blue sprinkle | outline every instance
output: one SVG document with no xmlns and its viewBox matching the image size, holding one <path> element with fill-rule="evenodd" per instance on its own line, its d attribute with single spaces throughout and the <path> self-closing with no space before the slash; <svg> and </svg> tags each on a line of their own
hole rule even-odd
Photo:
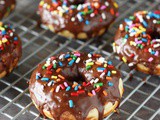
<svg viewBox="0 0 160 120">
<path fill-rule="evenodd" d="M 147 42 L 147 39 L 143 38 L 142 39 L 143 42 Z"/>
<path fill-rule="evenodd" d="M 74 59 L 73 59 L 67 64 L 71 66 L 74 62 Z"/>
<path fill-rule="evenodd" d="M 108 64 L 111 65 L 112 65 L 112 61 L 108 61 Z"/>
<path fill-rule="evenodd" d="M 97 70 L 97 71 L 100 70 L 104 70 L 106 69 L 102 67 L 98 67 Z"/>
<path fill-rule="evenodd" d="M 78 85 L 74 87 L 74 90 L 77 91 L 78 89 Z"/>
<path fill-rule="evenodd" d="M 18 37 L 14 37 L 14 40 L 18 40 Z"/>
<path fill-rule="evenodd" d="M 129 36 L 128 35 L 127 33 L 125 36 L 125 37 L 127 40 Z"/>
<path fill-rule="evenodd" d="M 49 80 L 49 78 L 41 78 L 42 81 L 48 82 Z"/>
<path fill-rule="evenodd" d="M 108 82 L 108 85 L 112 87 L 113 85 L 113 83 L 112 82 Z"/>
<path fill-rule="evenodd" d="M 86 25 L 89 25 L 90 23 L 87 19 L 85 22 Z"/>
<path fill-rule="evenodd" d="M 62 62 L 59 61 L 59 65 L 62 67 L 63 66 Z"/>
<path fill-rule="evenodd" d="M 36 74 L 36 80 L 40 79 L 39 78 L 38 74 L 37 76 Z"/>
<path fill-rule="evenodd" d="M 65 57 L 65 58 L 69 58 L 70 56 L 70 54 L 66 54 Z"/>
<path fill-rule="evenodd" d="M 72 100 L 69 100 L 69 107 L 72 108 L 73 108 L 74 105 Z"/>
<path fill-rule="evenodd" d="M 142 22 L 145 27 L 149 26 L 148 25 L 146 22 L 147 21 L 144 21 Z"/>
<path fill-rule="evenodd" d="M 69 91 L 71 88 L 69 85 L 66 89 L 66 91 Z"/>
<path fill-rule="evenodd" d="M 107 76 L 111 76 L 111 72 L 109 71 L 108 70 Z"/>
<path fill-rule="evenodd" d="M 126 17 L 124 21 L 127 23 L 127 22 L 131 22 L 131 20 L 127 18 Z"/>
<path fill-rule="evenodd" d="M 1 34 L 4 35 L 6 34 L 6 31 L 4 29 Z"/>
</svg>

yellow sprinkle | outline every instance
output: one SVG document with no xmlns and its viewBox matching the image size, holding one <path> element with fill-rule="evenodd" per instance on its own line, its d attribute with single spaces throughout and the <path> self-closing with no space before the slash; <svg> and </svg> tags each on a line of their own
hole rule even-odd
<svg viewBox="0 0 160 120">
<path fill-rule="evenodd" d="M 51 78 L 53 79 L 57 79 L 57 76 L 53 76 L 52 74 Z"/>
<path fill-rule="evenodd" d="M 0 29 L 1 31 L 6 30 L 2 27 L 0 27 Z"/>
<path fill-rule="evenodd" d="M 133 46 L 131 45 L 136 46 L 136 43 L 132 41 L 130 41 L 130 45 Z"/>
<path fill-rule="evenodd" d="M 116 46 L 116 45 L 115 41 L 112 45 L 115 46 Z"/>
<path fill-rule="evenodd" d="M 47 9 L 50 9 L 50 5 L 47 5 Z"/>
<path fill-rule="evenodd" d="M 112 69 L 112 74 L 116 74 L 117 72 L 113 70 Z"/>
<path fill-rule="evenodd" d="M 6 43 L 8 40 L 5 38 L 3 38 L 2 41 L 4 43 Z"/>
<path fill-rule="evenodd" d="M 39 5 L 42 6 L 44 3 L 44 1 L 41 1 Z"/>
<path fill-rule="evenodd" d="M 116 8 L 118 8 L 118 4 L 115 2 L 113 3 Z"/>
<path fill-rule="evenodd" d="M 0 26 L 4 25 L 3 24 L 3 22 L 0 22 Z"/>
<path fill-rule="evenodd" d="M 127 60 L 125 57 L 122 57 L 122 59 L 126 64 Z"/>
<path fill-rule="evenodd" d="M 90 62 L 86 64 L 86 66 L 90 66 L 94 64 L 93 62 Z"/>
<path fill-rule="evenodd" d="M 107 64 L 104 64 L 105 69 L 107 66 Z"/>
</svg>

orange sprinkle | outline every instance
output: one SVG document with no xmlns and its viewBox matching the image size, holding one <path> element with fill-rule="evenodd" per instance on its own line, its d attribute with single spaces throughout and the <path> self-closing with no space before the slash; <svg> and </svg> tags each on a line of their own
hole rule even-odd
<svg viewBox="0 0 160 120">
<path fill-rule="evenodd" d="M 72 88 L 73 88 L 78 85 L 78 83 L 74 83 L 72 86 Z"/>
<path fill-rule="evenodd" d="M 68 58 L 68 61 L 71 61 L 72 59 L 73 58 Z"/>
<path fill-rule="evenodd" d="M 54 91 L 54 88 L 53 88 L 49 91 L 52 92 Z"/>
<path fill-rule="evenodd" d="M 77 88 L 82 89 L 82 87 L 80 86 Z"/>
<path fill-rule="evenodd" d="M 64 80 L 66 78 L 62 76 L 63 75 L 58 75 L 58 77 Z"/>
<path fill-rule="evenodd" d="M 88 96 L 92 97 L 93 95 L 89 92 L 88 91 Z"/>
<path fill-rule="evenodd" d="M 107 80 L 112 80 L 112 78 L 110 77 L 106 77 Z"/>
<path fill-rule="evenodd" d="M 104 89 L 103 93 L 106 97 L 108 95 L 106 91 Z"/>
<path fill-rule="evenodd" d="M 55 71 L 58 73 L 61 71 L 61 68 L 59 68 Z"/>
<path fill-rule="evenodd" d="M 114 9 L 111 8 L 110 11 L 111 14 L 114 15 Z"/>
<path fill-rule="evenodd" d="M 101 63 L 96 61 L 95 64 L 99 65 L 103 65 Z"/>
<path fill-rule="evenodd" d="M 62 80 L 58 78 L 56 81 L 58 82 Z"/>
</svg>

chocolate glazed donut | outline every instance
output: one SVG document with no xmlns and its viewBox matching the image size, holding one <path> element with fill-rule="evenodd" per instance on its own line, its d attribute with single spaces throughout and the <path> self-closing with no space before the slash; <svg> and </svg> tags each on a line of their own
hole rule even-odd
<svg viewBox="0 0 160 120">
<path fill-rule="evenodd" d="M 7 16 L 12 12 L 15 7 L 16 2 L 14 1 L 16 0 L 0 0 L 0 19 L 2 19 L 2 18 Z"/>
<path fill-rule="evenodd" d="M 14 68 L 16 67 L 19 60 L 22 54 L 21 42 L 19 37 L 18 36 L 14 31 L 15 30 L 13 30 L 11 25 L 3 25 L 1 22 L 0 25 L 0 78 L 4 77 L 6 74 L 10 73 L 13 69 Z"/>
<path fill-rule="evenodd" d="M 145 11 L 141 11 L 137 12 L 132 16 L 129 17 L 129 20 L 127 17 L 125 20 L 122 24 L 120 24 L 119 28 L 117 31 L 115 38 L 115 42 L 113 45 L 114 51 L 117 52 L 120 57 L 123 61 L 129 65 L 129 67 L 138 69 L 140 71 L 149 74 L 160 75 L 160 9 L 156 11 L 151 12 Z"/>
<path fill-rule="evenodd" d="M 39 64 L 33 73 L 29 82 L 29 89 L 31 98 L 33 102 L 41 114 L 51 119 L 58 120 L 94 120 L 102 120 L 102 118 L 108 115 L 112 112 L 116 110 L 119 105 L 123 92 L 123 85 L 122 80 L 120 77 L 120 72 L 116 70 L 111 61 L 107 61 L 102 57 L 98 54 L 74 52 L 68 52 L 68 53 L 57 55 L 58 56 L 48 58 L 46 62 Z"/>
<path fill-rule="evenodd" d="M 103 34 L 108 28 L 110 24 L 114 21 L 117 15 L 117 11 L 118 5 L 112 0 L 64 0 L 60 1 L 56 0 L 42 0 L 39 5 L 39 12 L 43 25 L 47 26 L 50 30 L 59 34 L 70 38 L 87 39 L 99 36 Z"/>
</svg>

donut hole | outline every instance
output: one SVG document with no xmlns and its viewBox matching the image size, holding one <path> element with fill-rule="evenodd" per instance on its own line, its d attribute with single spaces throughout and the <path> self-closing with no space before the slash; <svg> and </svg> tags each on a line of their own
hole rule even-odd
<svg viewBox="0 0 160 120">
<path fill-rule="evenodd" d="M 83 84 L 81 83 L 85 82 L 85 78 L 83 76 L 79 75 L 77 76 L 73 76 L 68 78 L 67 81 L 72 82 L 73 84 L 74 81 L 80 84 Z"/>
<path fill-rule="evenodd" d="M 81 84 L 82 83 L 86 81 L 85 78 L 84 76 L 83 78 L 83 76 L 79 71 L 77 66 L 76 65 L 72 67 L 67 67 L 62 70 L 62 74 L 66 79 L 67 81 L 73 83 L 74 81 Z"/>
</svg>

